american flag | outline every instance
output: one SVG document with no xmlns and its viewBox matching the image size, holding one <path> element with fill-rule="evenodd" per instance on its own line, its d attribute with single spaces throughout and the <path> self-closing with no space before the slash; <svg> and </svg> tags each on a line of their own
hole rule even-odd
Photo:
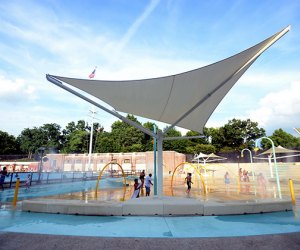
<svg viewBox="0 0 300 250">
<path fill-rule="evenodd" d="M 95 68 L 89 76 L 90 79 L 95 77 L 96 67 Z"/>
</svg>

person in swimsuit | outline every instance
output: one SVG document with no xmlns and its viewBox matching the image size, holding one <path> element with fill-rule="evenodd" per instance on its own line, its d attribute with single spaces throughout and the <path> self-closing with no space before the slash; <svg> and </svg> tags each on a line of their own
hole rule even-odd
<svg viewBox="0 0 300 250">
<path fill-rule="evenodd" d="M 27 191 L 30 187 L 31 178 L 31 174 L 28 174 L 25 184 L 26 189 Z"/>
<path fill-rule="evenodd" d="M 146 192 L 146 196 L 150 196 L 151 186 L 152 185 L 153 187 L 153 184 L 151 180 L 152 174 L 150 173 L 146 178 L 145 184 Z"/>
<path fill-rule="evenodd" d="M 192 179 L 192 174 L 190 173 L 188 173 L 186 178 L 185 178 L 187 186 L 187 188 L 186 193 L 189 194 L 191 189 L 191 184 L 193 184 Z"/>
<path fill-rule="evenodd" d="M 3 167 L 3 169 L 0 173 L 0 185 L 2 188 L 3 191 L 4 189 L 4 185 L 3 187 L 5 180 L 5 178 L 9 176 L 8 171 L 7 173 L 7 168 L 5 167 Z"/>
<path fill-rule="evenodd" d="M 230 184 L 230 177 L 228 172 L 226 172 L 224 176 L 224 183 L 226 184 Z"/>
<path fill-rule="evenodd" d="M 143 169 L 142 172 L 140 174 L 141 188 L 145 187 L 144 186 L 145 172 Z"/>
<path fill-rule="evenodd" d="M 131 197 L 132 198 L 139 198 L 140 189 L 141 187 L 141 183 L 139 183 L 137 178 L 135 179 L 134 180 L 134 191 Z"/>
<path fill-rule="evenodd" d="M 229 191 L 230 177 L 228 172 L 226 172 L 224 176 L 224 180 L 226 193 Z"/>
</svg>

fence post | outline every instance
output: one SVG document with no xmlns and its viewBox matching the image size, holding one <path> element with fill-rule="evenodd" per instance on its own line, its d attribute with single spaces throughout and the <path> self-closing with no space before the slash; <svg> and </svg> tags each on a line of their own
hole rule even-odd
<svg viewBox="0 0 300 250">
<path fill-rule="evenodd" d="M 11 175 L 9 188 L 13 187 L 12 186 L 12 181 L 14 173 L 13 171 L 11 174 Z"/>
<path fill-rule="evenodd" d="M 30 187 L 32 182 L 33 173 L 30 173 Z"/>
</svg>

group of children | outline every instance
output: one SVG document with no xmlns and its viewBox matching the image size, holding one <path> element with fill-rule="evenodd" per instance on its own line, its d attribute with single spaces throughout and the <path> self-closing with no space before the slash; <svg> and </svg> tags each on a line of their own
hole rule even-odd
<svg viewBox="0 0 300 250">
<path fill-rule="evenodd" d="M 146 191 L 146 196 L 150 196 L 151 186 L 152 185 L 153 185 L 151 177 L 153 177 L 152 176 L 151 172 L 146 178 L 145 175 L 145 171 L 143 170 L 140 174 L 140 178 L 139 176 L 140 182 L 139 182 L 137 178 L 135 179 L 134 180 L 134 191 L 131 198 L 139 198 L 140 191 L 145 187 Z"/>
<path fill-rule="evenodd" d="M 3 192 L 4 188 L 4 186 L 5 178 L 10 176 L 9 175 L 13 173 L 9 173 L 8 172 L 6 167 L 2 167 L 4 168 L 0 171 L 0 186 Z M 26 190 L 28 190 L 30 186 L 31 180 L 31 174 L 28 174 L 27 178 L 25 182 L 25 186 Z M 18 177 L 18 174 L 16 174 L 16 177 Z"/>
<path fill-rule="evenodd" d="M 139 176 L 140 182 L 139 182 L 138 178 L 134 179 L 134 191 L 131 198 L 139 198 L 140 191 L 142 190 L 145 185 L 146 192 L 146 196 L 150 196 L 151 186 L 152 185 L 153 185 L 151 177 L 153 177 L 152 176 L 151 172 L 145 179 L 145 171 L 143 170 L 140 174 L 140 178 Z M 192 174 L 190 173 L 188 173 L 185 179 L 185 183 L 187 184 L 187 188 L 186 192 L 189 196 L 191 188 L 191 184 L 193 184 L 192 179 Z"/>
<path fill-rule="evenodd" d="M 245 170 L 241 170 L 243 169 L 241 167 L 239 170 L 239 175 L 240 181 L 245 183 L 245 192 L 248 193 L 249 193 L 250 189 L 250 183 L 249 172 Z M 266 179 L 265 179 L 263 174 L 261 173 L 259 173 L 256 178 L 258 187 L 260 188 L 260 192 L 263 193 L 266 191 Z M 253 172 L 252 174 L 254 174 Z"/>
<path fill-rule="evenodd" d="M 246 169 L 242 170 L 242 168 L 240 168 L 239 171 L 239 175 L 240 181 L 245 182 L 250 182 L 249 175 L 248 171 L 244 170 Z"/>
</svg>

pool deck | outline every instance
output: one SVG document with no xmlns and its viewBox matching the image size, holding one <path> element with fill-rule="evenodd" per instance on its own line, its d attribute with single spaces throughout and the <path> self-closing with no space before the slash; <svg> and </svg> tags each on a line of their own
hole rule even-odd
<svg viewBox="0 0 300 250">
<path fill-rule="evenodd" d="M 135 199 L 130 199 L 123 202 L 113 201 L 92 201 L 72 200 L 50 199 L 44 199 L 24 200 L 21 205 L 23 211 L 62 214 L 89 215 L 114 216 L 174 216 L 197 215 L 201 216 L 206 215 L 230 215 L 245 214 L 262 213 L 284 211 L 289 211 L 293 209 L 291 199 L 284 198 L 282 199 L 272 199 L 272 198 L 261 200 L 229 200 L 225 201 L 215 200 L 211 200 L 205 201 L 191 198 L 163 196 L 164 197 L 142 197 Z"/>
</svg>

